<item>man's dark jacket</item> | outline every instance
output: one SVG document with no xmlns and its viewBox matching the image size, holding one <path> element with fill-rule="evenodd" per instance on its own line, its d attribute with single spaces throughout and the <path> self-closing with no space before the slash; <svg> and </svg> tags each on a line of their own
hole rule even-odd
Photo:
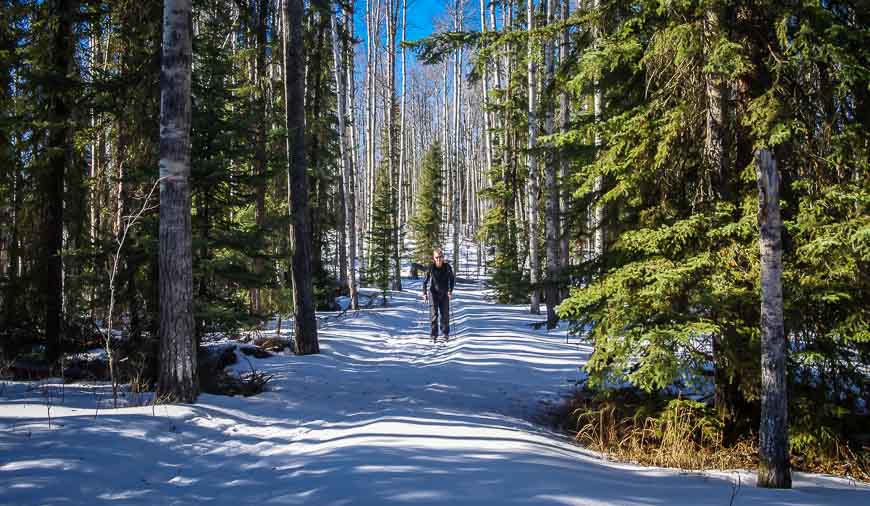
<svg viewBox="0 0 870 506">
<path fill-rule="evenodd" d="M 423 290 L 424 294 L 428 291 L 434 294 L 445 294 L 450 293 L 454 290 L 455 278 L 452 268 L 449 263 L 445 261 L 442 267 L 438 268 L 434 263 L 431 263 L 423 283 Z"/>
</svg>

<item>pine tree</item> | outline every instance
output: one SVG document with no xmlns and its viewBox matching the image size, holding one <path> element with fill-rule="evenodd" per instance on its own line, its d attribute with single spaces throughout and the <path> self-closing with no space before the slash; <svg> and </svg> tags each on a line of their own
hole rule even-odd
<svg viewBox="0 0 870 506">
<path fill-rule="evenodd" d="M 368 275 L 369 281 L 382 291 L 384 305 L 387 305 L 387 292 L 390 287 L 393 270 L 393 257 L 395 220 L 394 205 L 394 199 L 392 191 L 390 167 L 383 160 L 379 168 L 376 180 L 372 209 L 372 225 L 368 237 L 371 265 Z"/>
<path fill-rule="evenodd" d="M 594 129 L 594 118 L 582 113 L 570 134 L 581 183 L 576 204 L 589 208 L 606 206 L 607 249 L 598 266 L 593 262 L 578 267 L 580 283 L 559 313 L 589 332 L 596 349 L 586 368 L 597 386 L 625 380 L 653 393 L 662 390 L 683 374 L 701 382 L 712 364 L 716 410 L 723 423 L 724 443 L 731 444 L 757 429 L 761 417 L 760 268 L 756 214 L 758 191 L 753 177 L 747 177 L 758 143 L 775 149 L 783 183 L 783 297 L 785 325 L 796 353 L 789 376 L 804 398 L 791 400 L 791 434 L 799 434 L 803 444 L 821 444 L 809 427 L 823 419 L 811 406 L 820 401 L 802 386 L 817 370 L 830 368 L 836 391 L 855 378 L 847 370 L 857 356 L 866 361 L 866 332 L 855 323 L 868 321 L 866 309 L 853 303 L 867 293 L 865 282 L 844 273 L 863 262 L 856 219 L 866 209 L 867 157 L 853 148 L 867 145 L 866 115 L 861 115 L 867 80 L 853 73 L 856 67 L 831 65 L 831 61 L 854 61 L 867 51 L 855 40 L 829 38 L 831 33 L 866 21 L 836 7 L 790 9 L 774 4 L 738 6 L 730 2 L 660 6 L 657 2 L 638 2 L 630 8 L 609 3 L 589 13 L 602 28 L 597 50 L 580 59 L 570 89 L 579 98 L 595 95 L 595 82 L 606 83 L 602 91 L 607 109 L 606 129 Z M 822 253 L 840 269 L 821 266 L 814 258 Z M 850 212 L 834 203 L 842 196 L 856 204 Z M 597 192 L 598 177 L 617 184 Z M 816 210 L 824 202 L 831 207 L 822 221 Z M 596 131 L 601 136 L 596 157 L 587 156 L 595 144 Z M 851 110 L 843 116 L 835 112 L 839 106 Z M 834 239 L 833 231 L 852 242 Z M 855 352 L 847 359 L 843 346 Z"/>
<path fill-rule="evenodd" d="M 415 245 L 414 254 L 415 261 L 424 265 L 429 264 L 433 250 L 441 246 L 441 224 L 443 193 L 443 183 L 441 171 L 443 164 L 443 156 L 440 144 L 436 141 L 434 145 L 427 151 L 423 159 L 417 191 L 414 214 L 411 220 L 411 227 Z"/>
</svg>

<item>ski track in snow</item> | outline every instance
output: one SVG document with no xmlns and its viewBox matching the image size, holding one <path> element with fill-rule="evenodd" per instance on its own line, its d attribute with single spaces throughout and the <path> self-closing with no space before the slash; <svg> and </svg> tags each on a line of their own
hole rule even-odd
<svg viewBox="0 0 870 506">
<path fill-rule="evenodd" d="M 0 390 L 0 505 L 120 504 L 165 505 L 185 504 L 340 505 L 418 504 L 441 505 L 730 505 L 758 505 L 870 505 L 870 488 L 843 479 L 796 473 L 792 491 L 755 489 L 751 472 L 691 473 L 605 461 L 534 422 L 550 406 L 571 390 L 590 349 L 565 342 L 565 331 L 533 330 L 528 324 L 544 317 L 528 315 L 527 307 L 492 305 L 479 285 L 457 285 L 451 341 L 434 345 L 428 337 L 428 310 L 420 297 L 420 281 L 404 280 L 406 292 L 395 294 L 388 307 L 365 310 L 321 323 L 321 355 L 298 357 L 286 354 L 252 361 L 258 369 L 274 375 L 269 392 L 250 398 L 201 395 L 196 405 L 167 405 L 94 410 L 100 387 L 105 405 L 106 385 L 67 385 L 59 400 L 60 387 L 7 382 Z M 48 392 L 52 392 L 51 429 L 48 424 Z M 245 361 L 237 369 L 249 369 Z"/>
</svg>

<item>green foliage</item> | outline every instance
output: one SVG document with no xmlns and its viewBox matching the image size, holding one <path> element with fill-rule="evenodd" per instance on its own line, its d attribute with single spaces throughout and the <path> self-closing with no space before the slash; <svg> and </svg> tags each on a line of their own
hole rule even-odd
<svg viewBox="0 0 870 506">
<path fill-rule="evenodd" d="M 498 303 L 522 303 L 528 300 L 530 285 L 528 278 L 519 266 L 518 237 L 517 223 L 514 214 L 514 205 L 515 193 L 511 184 L 504 184 L 503 176 L 508 169 L 500 167 L 494 169 L 493 179 L 497 181 L 483 192 L 482 196 L 489 198 L 496 204 L 487 212 L 480 231 L 487 244 L 494 248 L 495 255 L 490 262 L 493 274 L 489 284 L 494 290 Z"/>
<path fill-rule="evenodd" d="M 105 318 L 109 301 L 108 280 L 125 217 L 147 208 L 129 232 L 121 252 L 116 280 L 116 327 L 139 337 L 156 333 L 159 306 L 157 268 L 158 208 L 143 199 L 157 179 L 163 1 L 120 0 L 113 2 L 82 2 L 74 23 L 74 60 L 66 76 L 50 72 L 50 27 L 58 20 L 50 2 L 3 2 L 0 7 L 0 223 L 0 339 L 13 354 L 44 342 L 46 307 L 40 282 L 46 263 L 41 253 L 44 195 L 37 184 L 46 166 L 49 92 L 68 94 L 75 98 L 65 124 L 70 128 L 70 160 L 64 175 L 63 326 L 67 348 L 82 346 Z M 281 65 L 281 43 L 273 24 L 272 2 L 249 2 L 235 6 L 239 16 L 222 16 L 229 4 L 223 0 L 194 0 L 194 25 L 191 176 L 195 313 L 198 335 L 255 325 L 271 314 L 292 310 L 288 273 L 289 259 L 283 84 L 256 70 L 258 57 L 265 67 Z M 306 57 L 308 63 L 306 109 L 306 143 L 310 174 L 315 290 L 321 308 L 332 302 L 337 290 L 329 267 L 335 246 L 338 153 L 328 12 L 315 5 L 306 12 Z M 258 6 L 266 5 L 265 47 L 257 37 Z M 253 293 L 259 294 L 259 312 L 253 309 Z M 13 260 L 21 269 L 6 269 Z"/>
<path fill-rule="evenodd" d="M 390 183 L 391 179 L 386 161 L 381 161 L 375 182 L 375 193 L 373 197 L 372 216 L 372 226 L 368 236 L 370 260 L 368 279 L 377 287 L 381 289 L 386 304 L 386 296 L 390 283 L 392 272 L 395 224 L 394 198 Z"/>
<path fill-rule="evenodd" d="M 440 247 L 442 242 L 440 237 L 442 213 L 443 189 L 442 175 L 443 157 L 440 144 L 436 142 L 430 149 L 423 158 L 414 211 L 410 223 L 415 245 L 414 258 L 417 263 L 427 265 L 435 248 Z"/>
<path fill-rule="evenodd" d="M 474 45 L 482 35 L 478 32 L 439 32 L 417 41 L 408 41 L 402 43 L 403 47 L 409 48 L 415 51 L 418 59 L 426 64 L 434 64 L 441 63 L 444 59 L 453 54 L 456 49 Z"/>
<path fill-rule="evenodd" d="M 866 375 L 858 372 L 870 364 L 868 297 L 868 158 L 870 112 L 867 20 L 846 7 L 820 4 L 742 6 L 731 2 L 674 2 L 640 1 L 627 6 L 606 3 L 599 11 L 584 13 L 601 26 L 600 40 L 576 40 L 584 53 L 566 81 L 576 100 L 586 100 L 598 80 L 605 97 L 605 117 L 599 125 L 582 112 L 569 134 L 556 136 L 557 144 L 573 146 L 575 201 L 580 213 L 597 204 L 606 207 L 607 252 L 601 259 L 578 264 L 575 289 L 558 310 L 596 346 L 586 368 L 594 385 L 605 387 L 627 381 L 652 393 L 671 384 L 686 370 L 703 379 L 714 366 L 717 392 L 734 391 L 750 406 L 758 402 L 758 357 L 760 286 L 754 153 L 758 146 L 774 147 L 782 177 L 785 326 L 791 347 L 790 378 L 794 385 L 821 376 L 831 396 L 867 389 Z M 725 102 L 724 158 L 721 170 L 708 163 L 705 142 L 707 135 L 707 82 L 724 83 L 733 97 Z M 718 9 L 721 29 L 705 32 L 707 9 Z M 604 177 L 606 191 L 596 195 L 592 182 Z M 841 400 L 832 402 L 853 413 L 857 403 Z M 593 145 L 595 132 L 601 137 L 601 147 Z"/>
</svg>

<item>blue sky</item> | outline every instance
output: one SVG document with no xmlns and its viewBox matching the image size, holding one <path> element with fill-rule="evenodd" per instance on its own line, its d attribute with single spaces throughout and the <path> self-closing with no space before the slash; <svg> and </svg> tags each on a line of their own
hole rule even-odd
<svg viewBox="0 0 870 506">
<path fill-rule="evenodd" d="M 432 33 L 433 29 L 433 21 L 444 12 L 445 0 L 408 0 L 407 13 L 407 21 L 408 25 L 406 38 L 409 40 L 416 40 L 424 37 Z M 356 0 L 356 18 L 355 22 L 356 36 L 365 41 L 365 21 L 364 17 L 368 4 L 368 0 Z"/>
<path fill-rule="evenodd" d="M 406 37 L 409 40 L 414 40 L 422 38 L 432 33 L 433 29 L 432 26 L 434 19 L 445 11 L 444 6 L 444 0 L 410 0 L 408 7 L 407 18 L 408 25 Z"/>
</svg>

